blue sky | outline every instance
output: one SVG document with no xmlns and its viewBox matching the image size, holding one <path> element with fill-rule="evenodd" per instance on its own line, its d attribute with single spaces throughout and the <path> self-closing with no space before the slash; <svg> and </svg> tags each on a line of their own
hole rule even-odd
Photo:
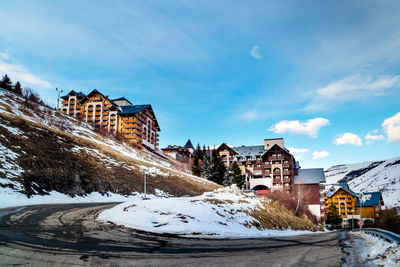
<svg viewBox="0 0 400 267">
<path fill-rule="evenodd" d="M 88 93 L 95 88 L 115 98 L 124 96 L 138 104 L 151 103 L 161 126 L 160 145 L 184 144 L 189 137 L 195 144 L 218 145 L 224 142 L 230 145 L 251 145 L 262 144 L 264 138 L 284 137 L 286 145 L 300 161 L 303 167 L 327 167 L 337 164 L 383 159 L 400 155 L 400 6 L 400 1 L 38 1 L 3 1 L 0 13 L 0 74 L 8 73 L 13 81 L 20 80 L 23 86 L 35 88 L 48 103 L 55 104 L 56 94 L 55 87 Z"/>
</svg>

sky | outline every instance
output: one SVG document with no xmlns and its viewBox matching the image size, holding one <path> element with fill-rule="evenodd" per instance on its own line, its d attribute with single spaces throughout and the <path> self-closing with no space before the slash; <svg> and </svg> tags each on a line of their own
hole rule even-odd
<svg viewBox="0 0 400 267">
<path fill-rule="evenodd" d="M 217 146 L 224 142 L 231 146 L 262 145 L 265 138 L 283 137 L 287 147 L 304 168 L 320 167 L 327 168 L 333 165 L 385 159 L 400 155 L 400 1 L 251 1 L 178 1 L 61 1 L 0 1 L 0 75 L 8 74 L 13 82 L 20 81 L 23 87 L 34 88 L 49 105 L 55 106 L 57 99 L 56 88 L 86 92 L 96 89 L 113 98 L 124 96 L 136 104 L 151 104 L 161 127 L 160 146 L 164 147 L 170 144 L 184 145 L 189 137 L 195 145 Z"/>
</svg>

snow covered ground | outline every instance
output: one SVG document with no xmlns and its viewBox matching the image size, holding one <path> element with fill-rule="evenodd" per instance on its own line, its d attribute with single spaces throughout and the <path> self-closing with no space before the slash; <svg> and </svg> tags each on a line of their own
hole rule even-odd
<svg viewBox="0 0 400 267">
<path fill-rule="evenodd" d="M 378 238 L 367 234 L 358 232 L 350 233 L 354 238 L 357 244 L 358 249 L 360 253 L 359 255 L 365 260 L 371 262 L 377 266 L 400 266 L 400 246 L 395 243 L 390 243 L 382 241 Z"/>
<path fill-rule="evenodd" d="M 257 220 L 250 215 L 252 211 L 261 207 L 261 199 L 244 195 L 234 188 L 230 189 L 221 189 L 195 197 L 169 198 L 161 199 L 137 200 L 124 203 L 102 212 L 99 216 L 99 220 L 106 222 L 110 222 L 132 228 L 151 232 L 176 234 L 188 237 L 229 238 L 268 237 L 297 235 L 315 233 L 310 231 L 295 231 L 290 229 L 284 230 L 264 229 L 256 228 Z"/>
<path fill-rule="evenodd" d="M 382 193 L 383 199 L 386 207 L 400 206 L 400 157 L 396 157 L 387 160 L 371 162 L 366 162 L 351 164 L 334 166 L 325 171 L 327 187 L 329 189 L 329 184 L 346 181 L 351 189 L 356 192 L 374 192 L 378 191 Z"/>
</svg>

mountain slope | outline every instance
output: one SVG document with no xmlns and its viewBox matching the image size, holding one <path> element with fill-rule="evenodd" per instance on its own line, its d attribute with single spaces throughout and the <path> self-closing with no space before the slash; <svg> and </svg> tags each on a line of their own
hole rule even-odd
<svg viewBox="0 0 400 267">
<path fill-rule="evenodd" d="M 327 184 L 348 182 L 350 189 L 356 192 L 368 192 L 379 191 L 381 192 L 386 206 L 400 206 L 400 157 L 393 158 L 381 161 L 375 161 L 351 164 L 334 166 L 326 170 L 325 172 Z"/>
<path fill-rule="evenodd" d="M 21 98 L 5 92 L 0 92 L 0 190 L 10 193 L 10 190 L 27 196 L 36 195 L 44 195 L 54 190 L 70 196 L 83 196 L 97 191 L 102 194 L 113 193 L 124 195 L 129 195 L 135 192 L 143 192 L 143 175 L 147 175 L 147 192 L 155 194 L 158 189 L 175 196 L 190 195 L 198 195 L 217 188 L 220 186 L 206 180 L 183 172 L 179 163 L 164 159 L 147 151 L 139 151 L 114 138 L 101 135 L 93 130 L 91 126 L 59 113 L 41 106 L 36 106 L 26 102 Z"/>
</svg>

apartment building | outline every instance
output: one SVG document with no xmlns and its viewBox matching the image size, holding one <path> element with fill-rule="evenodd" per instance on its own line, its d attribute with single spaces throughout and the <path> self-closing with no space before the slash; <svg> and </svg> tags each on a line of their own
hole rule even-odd
<svg viewBox="0 0 400 267">
<path fill-rule="evenodd" d="M 158 145 L 160 128 L 157 120 L 151 105 L 133 105 L 130 101 L 123 97 L 112 100 L 95 89 L 87 95 L 81 92 L 77 93 L 73 91 L 62 97 L 62 106 L 59 111 L 72 116 L 82 121 L 92 124 L 102 130 L 120 137 L 130 144 L 141 148 L 145 148 L 151 150 L 158 150 Z"/>
</svg>

